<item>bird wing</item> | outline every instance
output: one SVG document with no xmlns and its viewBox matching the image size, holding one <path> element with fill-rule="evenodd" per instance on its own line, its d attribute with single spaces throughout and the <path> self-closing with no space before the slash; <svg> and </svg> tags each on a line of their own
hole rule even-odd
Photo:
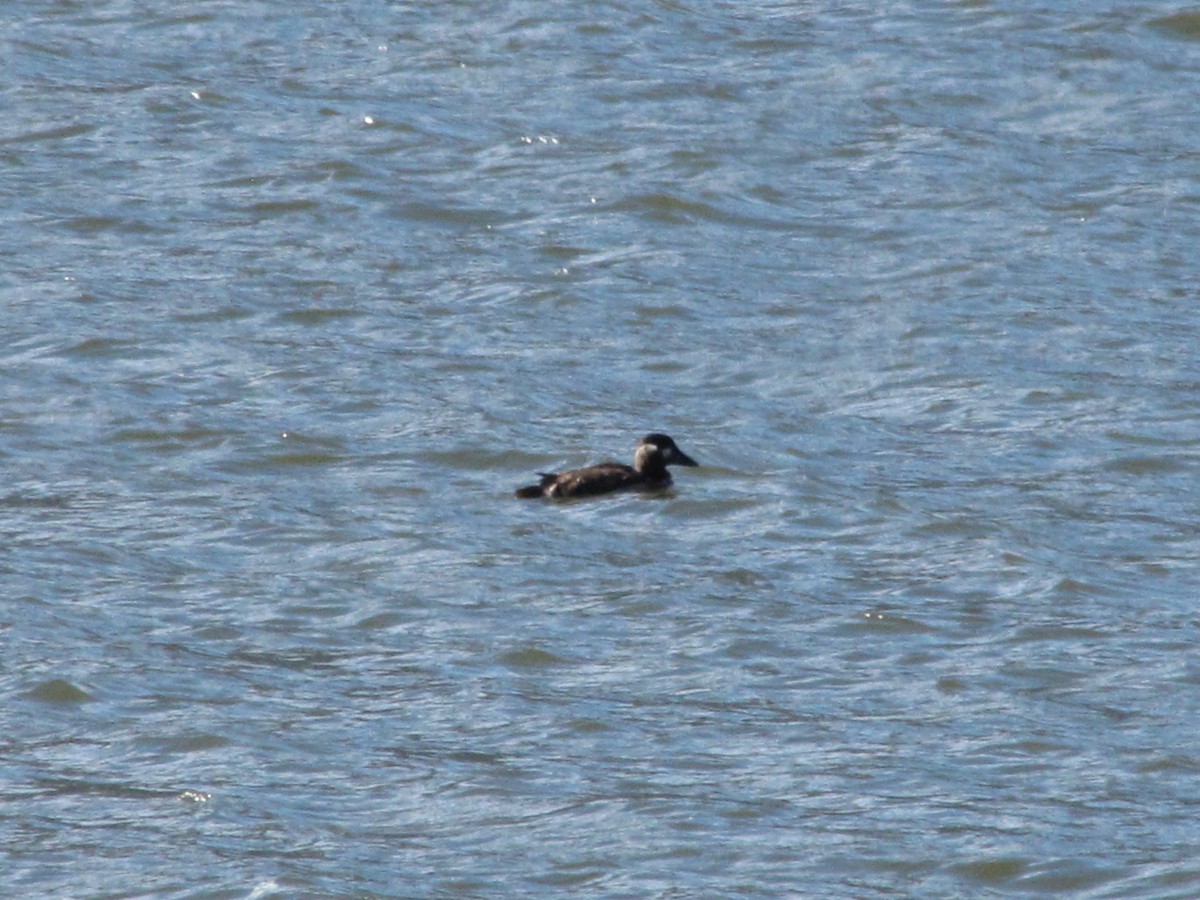
<svg viewBox="0 0 1200 900">
<path fill-rule="evenodd" d="M 640 482 L 641 477 L 632 467 L 614 462 L 607 462 L 581 469 L 567 471 L 557 474 L 552 496 L 567 497 L 585 496 L 609 492 L 635 486 Z"/>
</svg>

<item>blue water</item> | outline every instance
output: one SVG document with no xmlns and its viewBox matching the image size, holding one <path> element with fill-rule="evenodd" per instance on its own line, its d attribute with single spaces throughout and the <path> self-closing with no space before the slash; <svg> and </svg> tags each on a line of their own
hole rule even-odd
<svg viewBox="0 0 1200 900">
<path fill-rule="evenodd" d="M 163 7 L 106 2 L 12 5 L 4 17 L 0 110 L 0 463 L 0 895 L 142 897 L 1195 897 L 1198 893 L 1200 566 L 1199 186 L 1200 14 L 1159 4 L 540 3 L 182 2 Z M 661 429 L 699 460 L 667 494 L 552 504 L 511 498 L 536 472 L 631 456 L 638 437 Z"/>
</svg>

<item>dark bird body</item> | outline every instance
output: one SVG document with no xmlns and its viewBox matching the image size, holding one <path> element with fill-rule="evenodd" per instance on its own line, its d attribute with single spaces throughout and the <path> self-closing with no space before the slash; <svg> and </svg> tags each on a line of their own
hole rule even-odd
<svg viewBox="0 0 1200 900">
<path fill-rule="evenodd" d="M 667 467 L 671 465 L 698 466 L 696 462 L 680 450 L 669 436 L 659 433 L 653 433 L 643 438 L 638 445 L 632 466 L 614 462 L 606 462 L 583 468 L 556 473 L 541 473 L 540 483 L 517 489 L 515 496 L 519 498 L 534 498 L 541 497 L 562 498 L 591 496 L 626 490 L 659 490 L 671 486 L 672 479 Z"/>
</svg>

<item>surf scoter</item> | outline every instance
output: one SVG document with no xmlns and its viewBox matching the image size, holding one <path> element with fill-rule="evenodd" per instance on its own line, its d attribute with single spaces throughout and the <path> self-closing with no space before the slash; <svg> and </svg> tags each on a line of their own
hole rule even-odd
<svg viewBox="0 0 1200 900">
<path fill-rule="evenodd" d="M 655 490 L 667 488 L 673 483 L 667 465 L 698 466 L 698 463 L 679 449 L 672 438 L 662 433 L 652 433 L 641 439 L 635 453 L 633 467 L 610 461 L 584 468 L 555 473 L 541 473 L 540 483 L 518 489 L 514 495 L 518 498 L 533 498 L 542 497 L 561 498 L 590 496 L 624 490 Z"/>
</svg>

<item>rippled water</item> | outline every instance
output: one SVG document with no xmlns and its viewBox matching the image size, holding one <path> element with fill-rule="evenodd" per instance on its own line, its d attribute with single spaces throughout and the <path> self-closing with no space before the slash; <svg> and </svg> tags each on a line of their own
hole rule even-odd
<svg viewBox="0 0 1200 900">
<path fill-rule="evenodd" d="M 1200 417 L 1198 13 L 1151 3 L 476 3 L 10 3 L 0 87 L 0 294 L 5 312 L 0 401 L 0 646 L 3 894 L 64 897 L 969 896 L 1193 897 L 1200 893 L 1198 597 Z M 674 492 L 552 505 L 510 497 L 536 471 L 631 455 L 637 437 L 665 429 L 704 466 L 680 471 Z"/>
</svg>

